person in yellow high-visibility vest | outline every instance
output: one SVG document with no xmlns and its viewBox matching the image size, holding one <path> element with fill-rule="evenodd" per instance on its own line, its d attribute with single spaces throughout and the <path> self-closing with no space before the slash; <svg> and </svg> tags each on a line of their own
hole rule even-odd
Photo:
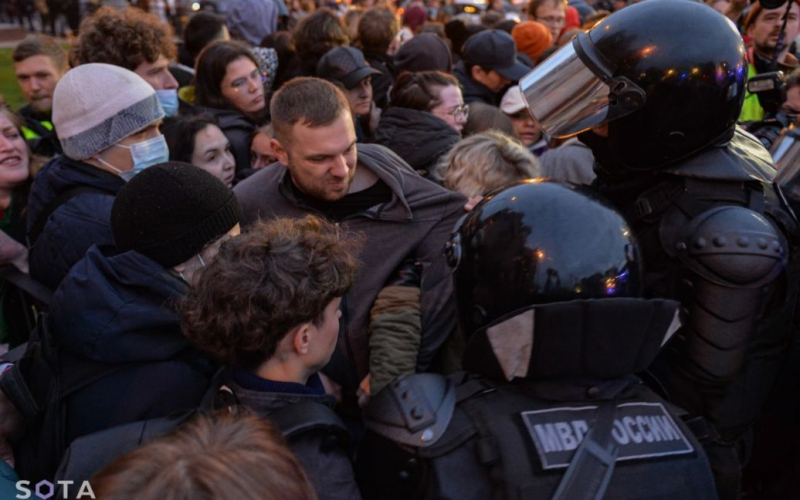
<svg viewBox="0 0 800 500">
<path fill-rule="evenodd" d="M 743 32 L 752 42 L 749 52 L 748 80 L 759 74 L 771 71 L 770 66 L 776 50 L 779 36 L 786 12 L 786 6 L 782 6 L 776 9 L 764 9 L 759 2 L 756 2 L 747 16 L 743 25 Z M 800 31 L 800 4 L 799 0 L 794 0 L 789 13 L 781 50 L 778 55 L 778 70 L 783 71 L 787 74 L 800 65 L 797 58 L 789 52 L 789 47 Z M 764 117 L 764 111 L 758 100 L 758 96 L 747 91 L 739 120 L 740 123 L 761 121 Z"/>
<path fill-rule="evenodd" d="M 66 54 L 56 41 L 44 35 L 30 35 L 17 45 L 12 56 L 16 76 L 24 97 L 29 104 L 17 111 L 26 123 L 22 130 L 34 153 L 44 157 L 51 157 L 62 152 L 58 139 L 51 120 L 53 93 L 57 83 L 68 69 Z"/>
</svg>

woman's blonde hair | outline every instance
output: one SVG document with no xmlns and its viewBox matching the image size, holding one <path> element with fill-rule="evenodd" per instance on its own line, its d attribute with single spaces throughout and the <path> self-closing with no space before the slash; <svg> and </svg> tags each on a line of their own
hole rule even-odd
<svg viewBox="0 0 800 500">
<path fill-rule="evenodd" d="M 444 158 L 439 166 L 439 174 L 443 177 L 445 187 L 458 192 L 470 198 L 482 195 L 516 181 L 540 176 L 540 165 L 538 160 L 519 142 L 505 134 L 494 130 L 490 130 L 469 137 L 456 144 Z"/>
</svg>

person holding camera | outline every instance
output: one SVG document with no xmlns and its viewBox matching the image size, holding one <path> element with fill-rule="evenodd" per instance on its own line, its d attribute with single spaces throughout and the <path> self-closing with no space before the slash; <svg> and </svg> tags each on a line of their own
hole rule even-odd
<svg viewBox="0 0 800 500">
<path fill-rule="evenodd" d="M 776 6 L 774 0 L 758 0 L 752 6 L 743 23 L 742 32 L 750 41 L 751 45 L 748 51 L 748 80 L 758 75 L 779 70 L 787 74 L 800 66 L 798 60 L 789 50 L 792 42 L 800 32 L 800 2 L 793 0 L 790 7 L 784 4 Z M 757 94 L 747 91 L 739 120 L 740 123 L 764 121 L 765 112 Z"/>
</svg>

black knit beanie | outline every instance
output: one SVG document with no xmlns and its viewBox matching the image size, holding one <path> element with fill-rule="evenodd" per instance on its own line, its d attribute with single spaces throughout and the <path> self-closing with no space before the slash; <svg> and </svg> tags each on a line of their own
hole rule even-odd
<svg viewBox="0 0 800 500">
<path fill-rule="evenodd" d="M 187 261 L 230 230 L 241 220 L 241 208 L 232 191 L 212 175 L 187 163 L 168 162 L 145 169 L 130 180 L 117 194 L 111 213 L 111 226 L 117 248 L 123 251 L 134 250 L 157 262 L 167 269 Z"/>
</svg>

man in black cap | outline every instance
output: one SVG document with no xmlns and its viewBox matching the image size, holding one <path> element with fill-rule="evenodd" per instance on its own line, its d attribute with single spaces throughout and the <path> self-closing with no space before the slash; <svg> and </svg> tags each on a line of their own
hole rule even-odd
<svg viewBox="0 0 800 500">
<path fill-rule="evenodd" d="M 482 102 L 492 105 L 497 105 L 502 95 L 502 90 L 510 84 L 516 82 L 531 69 L 517 61 L 516 47 L 513 39 L 508 33 L 498 30 L 486 30 L 478 33 L 470 37 L 463 47 L 462 60 L 456 65 L 454 73 L 461 84 L 465 103 Z"/>
<path fill-rule="evenodd" d="M 320 60 L 317 66 L 317 76 L 331 81 L 339 86 L 343 91 L 349 103 L 351 112 L 356 124 L 357 142 L 364 142 L 368 132 L 364 129 L 370 130 L 375 127 L 368 126 L 372 123 L 361 123 L 365 117 L 370 122 L 371 112 L 374 108 L 371 76 L 380 74 L 380 72 L 370 67 L 360 50 L 352 47 L 337 47 L 327 52 Z M 380 114 L 376 108 L 377 116 L 373 125 L 377 126 Z"/>
</svg>

